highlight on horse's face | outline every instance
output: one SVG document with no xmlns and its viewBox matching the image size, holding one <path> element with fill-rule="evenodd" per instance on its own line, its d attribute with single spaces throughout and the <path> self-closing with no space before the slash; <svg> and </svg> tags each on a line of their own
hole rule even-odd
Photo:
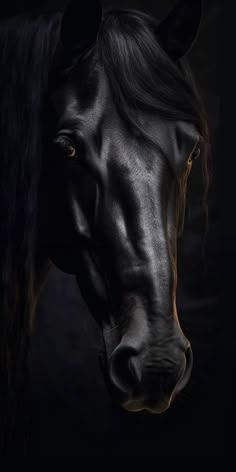
<svg viewBox="0 0 236 472">
<path fill-rule="evenodd" d="M 87 51 L 95 41 L 101 18 L 101 12 L 98 2 L 71 2 L 62 22 L 62 41 L 66 50 L 81 58 L 55 89 L 50 96 L 53 116 L 53 136 L 50 157 L 54 187 L 50 226 L 52 261 L 63 270 L 76 274 L 82 294 L 101 327 L 105 345 L 107 367 L 112 391 L 123 407 L 130 411 L 146 410 L 155 413 L 161 413 L 168 408 L 175 397 L 186 385 L 190 377 L 192 365 L 192 353 L 190 345 L 179 325 L 176 306 L 176 288 L 177 284 L 176 263 L 176 249 L 179 221 L 177 207 L 176 181 L 187 177 L 191 167 L 191 159 L 198 145 L 199 135 L 194 125 L 183 121 L 170 121 L 159 115 L 137 107 L 135 112 L 141 131 L 132 128 L 118 111 L 109 78 L 91 49 L 87 55 Z M 173 61 L 187 52 L 196 36 L 200 15 L 200 2 L 189 1 L 180 1 L 175 9 L 161 25 L 157 33 L 158 42 L 163 46 Z M 157 147 L 148 140 L 143 139 L 142 130 L 157 143 Z M 174 28 L 178 16 L 182 18 L 182 29 Z M 89 35 L 85 26 L 91 16 Z M 170 31 L 171 27 L 176 36 L 170 40 Z M 190 5 L 195 4 L 196 10 L 190 12 Z M 183 27 L 188 20 L 188 29 Z"/>
</svg>

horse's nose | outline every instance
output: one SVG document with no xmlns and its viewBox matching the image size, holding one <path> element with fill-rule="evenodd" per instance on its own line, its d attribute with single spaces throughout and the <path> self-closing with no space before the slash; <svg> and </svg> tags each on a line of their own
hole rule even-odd
<svg viewBox="0 0 236 472">
<path fill-rule="evenodd" d="M 139 409 L 144 408 L 157 413 L 165 411 L 171 403 L 174 398 L 187 384 L 191 375 L 193 360 L 192 351 L 189 343 L 185 353 L 180 354 L 179 367 L 176 372 L 170 373 L 166 372 L 162 373 L 158 372 L 147 373 L 143 372 L 144 362 L 143 363 L 141 352 L 133 347 L 121 344 L 113 351 L 110 361 L 110 379 L 117 390 L 130 400 L 126 408 L 132 411 L 132 408 Z M 142 392 L 143 401 L 138 404 L 134 400 Z"/>
<path fill-rule="evenodd" d="M 183 390 L 189 381 L 192 372 L 193 362 L 193 355 L 192 350 L 190 345 L 188 345 L 188 347 L 185 353 L 186 365 L 183 373 L 179 379 L 176 386 L 174 390 L 174 394 L 178 394 L 181 390 Z"/>
<path fill-rule="evenodd" d="M 140 359 L 139 354 L 134 348 L 129 346 L 119 345 L 114 351 L 111 357 L 110 364 L 110 377 L 112 382 L 117 389 L 124 393 L 128 394 L 132 394 L 135 388 L 140 384 L 142 375 L 141 372 L 141 363 Z"/>
</svg>

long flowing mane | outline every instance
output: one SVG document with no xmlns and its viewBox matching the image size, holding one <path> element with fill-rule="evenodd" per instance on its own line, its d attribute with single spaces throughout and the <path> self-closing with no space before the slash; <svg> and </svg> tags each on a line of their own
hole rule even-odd
<svg viewBox="0 0 236 472">
<path fill-rule="evenodd" d="M 0 22 L 0 162 L 0 297 L 0 424 L 3 431 L 9 428 L 21 400 L 19 393 L 24 390 L 25 380 L 22 367 L 27 365 L 26 359 L 30 336 L 31 321 L 35 310 L 40 284 L 40 278 L 47 266 L 47 260 L 42 257 L 37 243 L 39 231 L 38 200 L 43 152 L 43 115 L 46 102 L 51 67 L 58 40 L 61 13 L 28 14 L 11 18 Z M 141 131 L 135 117 L 135 108 L 140 107 L 154 110 L 171 119 L 183 119 L 196 123 L 204 143 L 207 143 L 208 134 L 204 110 L 189 73 L 183 63 L 173 64 L 154 40 L 153 30 L 154 20 L 148 16 L 138 12 L 124 10 L 105 14 L 102 23 L 96 48 L 110 82 L 114 99 L 123 117 L 130 122 L 132 126 Z M 206 170 L 206 155 L 202 153 L 203 166 Z"/>
<path fill-rule="evenodd" d="M 22 369 L 25 364 L 30 332 L 30 323 L 35 307 L 38 289 L 37 246 L 38 222 L 38 195 L 43 143 L 42 137 L 43 111 L 51 62 L 57 42 L 57 34 L 60 21 L 60 14 L 48 13 L 43 15 L 31 14 L 14 17 L 0 22 L 0 164 L 1 168 L 0 179 L 0 336 L 0 430 L 10 430 L 17 406 L 16 402 L 21 400 L 19 393 L 24 387 L 24 377 Z"/>
</svg>

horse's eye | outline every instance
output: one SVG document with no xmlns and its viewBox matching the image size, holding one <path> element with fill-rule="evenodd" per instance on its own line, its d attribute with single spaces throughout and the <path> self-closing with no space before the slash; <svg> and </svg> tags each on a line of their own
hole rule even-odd
<svg viewBox="0 0 236 472">
<path fill-rule="evenodd" d="M 68 158 L 75 158 L 76 156 L 76 150 L 74 146 L 70 145 L 68 145 L 65 150 L 65 153 Z"/>
<path fill-rule="evenodd" d="M 66 140 L 65 139 L 62 145 L 63 151 L 66 157 L 70 159 L 75 159 L 77 156 L 76 149 L 74 145 L 70 142 Z"/>
<path fill-rule="evenodd" d="M 77 154 L 76 149 L 74 145 L 69 139 L 62 137 L 59 138 L 55 140 L 56 144 L 60 146 L 60 148 L 65 156 L 69 159 L 75 159 L 77 158 Z"/>
<path fill-rule="evenodd" d="M 198 145 L 193 151 L 191 155 L 189 156 L 188 161 L 188 165 L 191 166 L 192 166 L 193 161 L 194 161 L 199 157 L 200 153 L 200 148 Z"/>
</svg>

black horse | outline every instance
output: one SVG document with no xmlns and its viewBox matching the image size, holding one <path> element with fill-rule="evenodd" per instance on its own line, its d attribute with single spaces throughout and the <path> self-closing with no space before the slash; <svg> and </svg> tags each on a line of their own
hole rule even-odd
<svg viewBox="0 0 236 472">
<path fill-rule="evenodd" d="M 0 58 L 1 70 L 0 85 L 1 107 L 0 111 L 1 159 L 0 194 L 1 207 L 0 230 L 1 295 L 0 342 L 1 393 L 3 398 L 20 391 L 23 375 L 22 365 L 25 361 L 37 301 L 51 262 L 66 272 L 76 274 L 81 291 L 92 313 L 101 327 L 104 340 L 103 369 L 113 396 L 128 411 L 146 410 L 152 413 L 163 413 L 189 380 L 193 361 L 191 347 L 179 325 L 176 304 L 177 270 L 177 239 L 183 230 L 187 181 L 195 157 L 202 159 L 206 180 L 208 133 L 205 111 L 185 59 L 196 38 L 201 18 L 201 1 L 181 0 L 161 24 L 144 13 L 131 10 L 103 11 L 98 1 L 85 2 L 71 1 L 65 12 L 28 14 L 2 21 L 0 35 Z"/>
</svg>

